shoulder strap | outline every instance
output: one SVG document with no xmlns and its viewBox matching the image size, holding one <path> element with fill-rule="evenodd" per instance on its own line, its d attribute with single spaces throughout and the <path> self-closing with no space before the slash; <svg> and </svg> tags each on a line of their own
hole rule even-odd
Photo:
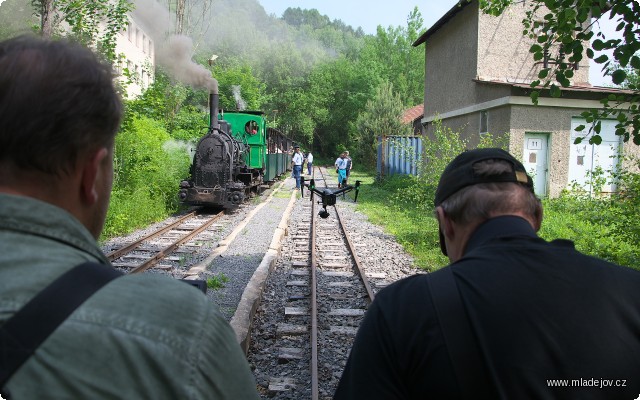
<svg viewBox="0 0 640 400">
<path fill-rule="evenodd" d="M 68 271 L 39 293 L 0 327 L 0 388 L 2 388 L 13 374 L 26 360 L 32 356 L 40 344 L 77 308 L 86 300 L 110 281 L 123 275 L 116 270 L 107 266 L 93 262 L 88 262 L 77 266 Z"/>
<path fill-rule="evenodd" d="M 446 267 L 436 273 L 431 274 L 427 280 L 432 300 L 443 336 L 448 353 L 463 399 L 475 399 L 480 395 L 493 392 L 486 371 L 486 366 L 482 359 L 476 339 L 472 334 L 472 330 L 453 275 L 452 267 Z"/>
</svg>

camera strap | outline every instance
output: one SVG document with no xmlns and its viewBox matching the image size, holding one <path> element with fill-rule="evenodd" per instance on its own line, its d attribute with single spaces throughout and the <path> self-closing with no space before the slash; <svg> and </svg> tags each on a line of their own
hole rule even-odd
<svg viewBox="0 0 640 400">
<path fill-rule="evenodd" d="M 495 392 L 486 373 L 487 369 L 466 313 L 453 273 L 453 268 L 449 266 L 429 275 L 427 280 L 432 300 L 443 336 L 446 349 L 454 371 L 459 389 L 464 399 L 476 399 L 486 394 Z"/>
<path fill-rule="evenodd" d="M 75 267 L 65 273 L 40 292 L 0 327 L 0 389 L 4 386 L 21 365 L 31 357 L 48 336 L 82 304 L 97 291 L 109 282 L 124 274 L 106 265 L 93 262 L 86 262 Z"/>
</svg>

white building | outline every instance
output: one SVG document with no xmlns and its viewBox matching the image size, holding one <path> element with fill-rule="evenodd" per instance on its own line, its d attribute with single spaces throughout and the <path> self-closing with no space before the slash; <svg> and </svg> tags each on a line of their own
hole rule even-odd
<svg viewBox="0 0 640 400">
<path fill-rule="evenodd" d="M 122 82 L 126 90 L 126 94 L 129 99 L 135 98 L 142 94 L 144 90 L 148 88 L 154 80 L 155 62 L 155 54 L 154 41 L 130 15 L 128 24 L 126 29 L 118 34 L 116 40 L 116 53 L 119 58 L 116 68 Z M 125 72 L 128 71 L 128 78 Z"/>
</svg>

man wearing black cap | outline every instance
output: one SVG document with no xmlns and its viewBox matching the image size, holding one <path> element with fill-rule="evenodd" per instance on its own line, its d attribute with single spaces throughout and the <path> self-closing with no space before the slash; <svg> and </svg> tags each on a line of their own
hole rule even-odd
<svg viewBox="0 0 640 400">
<path fill-rule="evenodd" d="M 417 275 L 397 282 L 378 293 L 361 324 L 334 399 L 573 399 L 636 399 L 640 394 L 640 273 L 579 253 L 569 240 L 544 241 L 536 235 L 542 221 L 542 206 L 533 191 L 533 185 L 522 164 L 505 151 L 498 149 L 477 149 L 462 153 L 448 165 L 440 179 L 435 198 L 435 212 L 439 223 L 441 248 L 452 264 L 433 273 Z"/>
</svg>

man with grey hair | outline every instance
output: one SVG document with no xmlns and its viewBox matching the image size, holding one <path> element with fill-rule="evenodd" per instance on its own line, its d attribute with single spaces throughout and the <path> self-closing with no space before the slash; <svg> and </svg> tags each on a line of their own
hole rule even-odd
<svg viewBox="0 0 640 400">
<path fill-rule="evenodd" d="M 122 103 L 114 88 L 111 67 L 100 62 L 88 48 L 65 41 L 52 41 L 24 35 L 0 43 L 0 397 L 16 399 L 197 399 L 212 398 L 241 399 L 258 397 L 253 377 L 232 329 L 210 300 L 194 287 L 159 274 L 121 276 L 112 267 L 96 243 L 105 221 L 113 178 L 114 141 L 122 115 Z"/>
<path fill-rule="evenodd" d="M 361 324 L 334 399 L 575 399 L 633 399 L 640 394 L 640 272 L 581 254 L 569 240 L 544 241 L 536 234 L 542 223 L 542 205 L 534 194 L 532 181 L 519 161 L 502 149 L 477 149 L 462 153 L 447 166 L 440 179 L 435 196 L 435 213 L 439 223 L 441 248 L 452 264 L 433 273 L 416 275 L 397 282 L 380 291 L 369 308 Z"/>
</svg>

